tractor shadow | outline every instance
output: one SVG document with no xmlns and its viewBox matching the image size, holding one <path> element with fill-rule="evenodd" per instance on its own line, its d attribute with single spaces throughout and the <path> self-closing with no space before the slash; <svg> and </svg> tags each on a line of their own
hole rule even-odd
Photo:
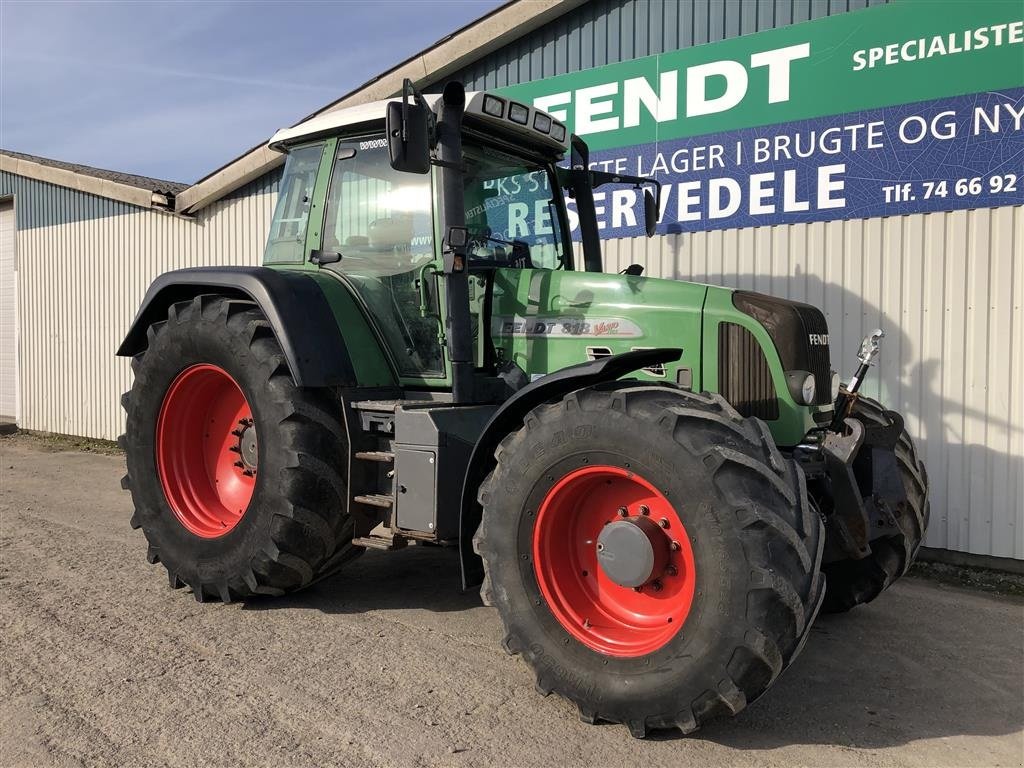
<svg viewBox="0 0 1024 768">
<path fill-rule="evenodd" d="M 738 749 L 770 749 L 796 744 L 829 744 L 861 749 L 892 747 L 925 740 L 957 736 L 1007 736 L 1024 732 L 1024 654 L 1020 645 L 1024 603 L 1018 598 L 995 598 L 943 587 L 915 578 L 907 578 L 872 603 L 843 615 L 819 616 L 803 653 L 768 692 L 733 721 L 715 722 L 699 733 L 700 738 Z"/>
<path fill-rule="evenodd" d="M 245 610 L 272 610 L 282 608 L 314 609 L 330 614 L 358 614 L 372 611 L 383 612 L 391 610 L 421 609 L 438 613 L 463 611 L 483 606 L 476 589 L 462 592 L 458 554 L 455 548 L 413 545 L 394 552 L 368 551 L 342 568 L 339 572 L 301 592 L 283 597 L 253 600 L 245 603 Z"/>
<path fill-rule="evenodd" d="M 861 392 L 903 415 L 931 479 L 931 520 L 925 546 L 1013 557 L 1020 550 L 1019 526 L 1024 514 L 1024 458 L 1012 450 L 1024 437 L 1024 426 L 993 405 L 1005 397 L 1011 401 L 1020 397 L 1020 382 L 1007 391 L 1004 378 L 995 386 L 978 386 L 990 376 L 1006 376 L 1000 368 L 987 363 L 978 373 L 965 372 L 973 360 L 966 352 L 949 358 L 948 345 L 964 350 L 990 341 L 973 338 L 966 328 L 945 331 L 945 341 L 938 345 L 943 313 L 927 307 L 915 314 L 906 310 L 899 299 L 886 299 L 896 306 L 879 306 L 864 298 L 864 293 L 880 293 L 879 285 L 857 285 L 857 291 L 794 264 L 788 276 L 733 271 L 708 262 L 706 271 L 692 278 L 703 282 L 765 293 L 812 304 L 825 311 L 830 331 L 833 367 L 846 381 L 854 371 L 860 341 L 876 327 L 885 331 L 878 361 L 866 378 Z M 1013 342 L 1006 333 L 989 347 L 993 359 L 1012 359 Z M 689 263 L 682 245 L 673 256 L 677 265 Z M 692 279 L 677 266 L 674 279 Z"/>
<path fill-rule="evenodd" d="M 1024 731 L 1024 654 L 1021 647 L 1024 600 L 1014 597 L 992 597 L 911 577 L 900 582 L 873 603 L 846 614 L 819 616 L 803 653 L 766 694 L 733 719 L 712 722 L 691 738 L 745 750 L 765 750 L 802 744 L 874 749 L 954 736 L 1005 736 Z M 409 610 L 448 615 L 425 623 L 489 642 L 493 637 L 495 654 L 503 654 L 498 644 L 500 621 L 496 611 L 483 608 L 475 590 L 461 592 L 456 551 L 432 547 L 411 547 L 394 553 L 370 551 L 336 575 L 294 596 L 246 603 L 245 610 L 306 609 L 337 615 L 373 613 L 400 618 Z M 564 728 L 576 716 L 569 705 L 553 697 L 537 700 L 537 707 L 552 707 L 551 728 Z M 684 750 L 686 738 L 675 732 L 656 732 L 637 749 L 665 749 L 671 741 Z M 600 726 L 592 732 L 595 739 L 621 739 L 621 726 Z M 510 685 L 530 685 L 530 676 L 524 665 Z"/>
</svg>

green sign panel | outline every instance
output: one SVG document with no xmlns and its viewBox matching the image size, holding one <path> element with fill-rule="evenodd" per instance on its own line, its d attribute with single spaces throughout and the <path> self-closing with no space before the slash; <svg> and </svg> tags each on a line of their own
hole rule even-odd
<svg viewBox="0 0 1024 768">
<path fill-rule="evenodd" d="M 907 0 L 711 44 L 639 59 L 502 89 L 503 94 L 553 113 L 596 149 L 660 141 L 994 90 L 1024 86 L 1024 4 L 1019 0 Z"/>
</svg>

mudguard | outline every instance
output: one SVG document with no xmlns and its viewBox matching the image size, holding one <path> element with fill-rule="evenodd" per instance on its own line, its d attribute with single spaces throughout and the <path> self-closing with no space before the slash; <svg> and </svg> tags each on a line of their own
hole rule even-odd
<svg viewBox="0 0 1024 768">
<path fill-rule="evenodd" d="M 473 550 L 472 539 L 481 520 L 482 510 L 476 498 L 479 485 L 494 466 L 494 453 L 502 439 L 513 430 L 518 429 L 529 411 L 546 402 L 560 398 L 573 391 L 605 382 L 615 380 L 631 372 L 656 365 L 677 361 L 682 355 L 682 349 L 658 348 L 627 352 L 568 367 L 545 376 L 518 391 L 500 406 L 485 426 L 471 454 L 464 481 L 461 498 L 459 547 L 463 589 L 467 589 L 481 583 L 483 576 L 482 562 Z"/>
<path fill-rule="evenodd" d="M 267 318 L 283 351 L 296 385 L 302 387 L 351 386 L 356 384 L 351 356 L 329 303 L 314 279 L 302 272 L 276 270 L 264 267 L 203 267 L 171 271 L 161 275 L 152 283 L 124 340 L 116 352 L 117 356 L 132 356 L 145 350 L 148 344 L 147 331 L 150 325 L 165 319 L 172 304 L 210 293 L 250 299 L 258 305 Z"/>
</svg>

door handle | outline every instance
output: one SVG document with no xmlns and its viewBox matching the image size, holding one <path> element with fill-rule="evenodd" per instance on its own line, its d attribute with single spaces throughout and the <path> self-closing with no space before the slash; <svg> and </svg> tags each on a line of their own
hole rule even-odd
<svg viewBox="0 0 1024 768">
<path fill-rule="evenodd" d="M 328 264 L 339 262 L 343 257 L 340 252 L 332 251 L 316 250 L 311 251 L 309 262 L 321 266 Z"/>
</svg>

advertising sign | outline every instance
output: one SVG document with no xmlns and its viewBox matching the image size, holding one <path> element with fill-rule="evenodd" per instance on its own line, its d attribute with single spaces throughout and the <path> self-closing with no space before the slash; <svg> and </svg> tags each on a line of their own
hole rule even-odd
<svg viewBox="0 0 1024 768">
<path fill-rule="evenodd" d="M 942 0 L 905 0 L 892 4 L 502 89 L 507 97 L 549 111 L 589 143 L 593 168 L 622 173 L 655 176 L 664 184 L 659 232 L 666 233 L 1024 204 L 1024 5 L 1014 0 L 983 0 L 955 3 Z M 605 237 L 638 236 L 644 228 L 640 193 L 621 187 L 598 195 L 599 225 Z"/>
</svg>

